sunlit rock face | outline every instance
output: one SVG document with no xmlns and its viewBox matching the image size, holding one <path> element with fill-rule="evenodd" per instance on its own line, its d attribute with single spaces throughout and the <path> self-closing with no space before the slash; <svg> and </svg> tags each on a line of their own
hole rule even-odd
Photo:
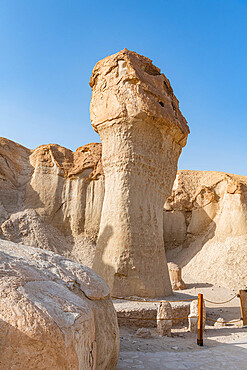
<svg viewBox="0 0 247 370">
<path fill-rule="evenodd" d="M 64 370 L 115 369 L 117 363 L 119 350 L 119 336 L 117 316 L 110 297 L 110 291 L 105 281 L 89 268 L 52 252 L 26 246 L 6 241 L 0 240 L 0 369 L 51 369 Z"/>
<path fill-rule="evenodd" d="M 165 203 L 164 212 L 164 235 L 166 252 L 168 260 L 176 263 L 183 268 L 183 279 L 199 283 L 205 282 L 237 290 L 246 288 L 246 274 L 247 256 L 246 252 L 247 240 L 247 177 L 220 172 L 206 171 L 180 170 L 177 175 L 173 188 L 172 193 Z"/>
<path fill-rule="evenodd" d="M 102 161 L 105 178 L 105 193 L 98 240 L 93 267 L 109 284 L 113 295 L 128 296 L 133 295 L 154 297 L 167 295 L 172 293 L 164 248 L 163 235 L 163 205 L 165 200 L 170 194 L 177 170 L 177 162 L 183 146 L 185 145 L 189 129 L 179 109 L 178 101 L 175 96 L 168 80 L 152 62 L 147 58 L 126 49 L 97 63 L 94 69 L 90 82 L 92 93 L 90 112 L 93 128 L 99 133 L 102 143 Z"/>
<path fill-rule="evenodd" d="M 15 242 L 50 250 L 65 256 L 70 257 L 91 267 L 94 255 L 95 243 L 98 233 L 104 194 L 104 179 L 101 162 L 101 143 L 93 143 L 80 147 L 75 152 L 55 144 L 42 145 L 32 151 L 8 139 L 0 138 L 0 237 Z"/>
</svg>

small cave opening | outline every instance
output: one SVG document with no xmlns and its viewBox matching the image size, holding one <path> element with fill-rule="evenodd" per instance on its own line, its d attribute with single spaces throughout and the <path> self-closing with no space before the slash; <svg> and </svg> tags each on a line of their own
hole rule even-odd
<svg viewBox="0 0 247 370">
<path fill-rule="evenodd" d="M 164 103 L 161 101 L 158 103 L 163 107 L 164 107 Z"/>
</svg>

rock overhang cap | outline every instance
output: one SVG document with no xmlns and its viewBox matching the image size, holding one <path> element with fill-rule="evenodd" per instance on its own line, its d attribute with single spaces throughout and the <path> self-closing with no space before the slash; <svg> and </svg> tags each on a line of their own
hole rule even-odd
<svg viewBox="0 0 247 370">
<path fill-rule="evenodd" d="M 90 113 L 92 125 L 96 132 L 98 132 L 98 127 L 111 121 L 122 120 L 133 122 L 136 120 L 144 120 L 149 122 L 164 130 L 173 137 L 174 140 L 183 147 L 186 143 L 189 132 L 189 127 L 179 108 L 179 103 L 168 80 L 165 75 L 161 73 L 159 68 L 154 65 L 150 59 L 135 52 L 124 49 L 122 51 L 107 57 L 97 63 L 94 68 L 90 80 L 90 85 L 92 89 L 92 97 L 90 107 Z"/>
</svg>

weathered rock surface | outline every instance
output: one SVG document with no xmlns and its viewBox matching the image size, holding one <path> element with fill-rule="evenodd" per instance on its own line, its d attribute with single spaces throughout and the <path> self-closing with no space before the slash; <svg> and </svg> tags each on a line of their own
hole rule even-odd
<svg viewBox="0 0 247 370">
<path fill-rule="evenodd" d="M 149 329 L 145 328 L 140 328 L 136 331 L 135 335 L 140 338 L 144 338 L 146 339 L 151 338 L 151 331 Z"/>
<path fill-rule="evenodd" d="M 82 369 L 114 369 L 117 363 L 119 348 L 119 337 L 116 313 L 111 302 L 109 288 L 102 278 L 90 269 L 77 263 L 56 254 L 39 249 L 0 240 L 0 369 Z"/>
<path fill-rule="evenodd" d="M 217 319 L 217 320 L 214 324 L 215 327 L 225 327 L 226 325 L 226 323 L 224 319 L 220 317 L 220 318 Z"/>
<path fill-rule="evenodd" d="M 168 199 L 164 208 L 164 226 L 165 244 L 168 260 L 174 262 L 183 267 L 183 278 L 199 282 L 210 283 L 234 289 L 246 288 L 247 242 L 247 177 L 218 172 L 182 170 L 178 172 L 173 188 L 172 194 Z"/>
<path fill-rule="evenodd" d="M 189 129 L 179 109 L 179 105 L 168 80 L 165 75 L 160 73 L 160 69 L 153 65 L 151 60 L 134 52 L 125 49 L 98 62 L 94 68 L 90 83 L 92 90 L 92 96 L 90 108 L 90 114 L 93 127 L 99 134 L 102 142 L 102 161 L 105 177 L 105 195 L 95 258 L 93 267 L 108 283 L 114 296 L 129 296 L 133 295 L 151 297 L 163 296 L 171 294 L 171 287 L 164 248 L 162 220 L 163 216 L 163 205 L 166 198 L 170 195 L 177 169 L 177 162 L 182 149 L 186 142 Z"/>
<path fill-rule="evenodd" d="M 169 262 L 168 265 L 168 269 L 171 282 L 173 291 L 174 290 L 182 290 L 186 288 L 186 286 L 183 280 L 182 281 L 181 269 L 178 265 L 172 262 Z"/>
<path fill-rule="evenodd" d="M 60 254 L 77 260 L 91 266 L 93 261 L 95 246 L 95 242 L 97 238 L 104 195 L 104 178 L 101 163 L 101 143 L 89 144 L 79 148 L 74 152 L 55 144 L 43 145 L 32 151 L 1 137 L 0 142 L 0 237 L 16 242 L 21 242 L 25 244 L 54 251 Z"/>
<path fill-rule="evenodd" d="M 99 229 L 104 193 L 104 178 L 100 160 L 101 144 L 91 144 L 79 149 L 77 154 L 55 145 L 44 145 L 32 151 L 1 137 L 0 142 L 0 238 L 32 246 L 50 250 L 83 263 L 90 267 L 94 264 L 95 244 Z M 179 171 L 170 196 L 165 204 L 163 216 L 164 240 L 168 260 L 174 262 L 183 267 L 183 278 L 191 281 L 206 282 L 236 289 L 246 288 L 246 278 L 247 214 L 246 177 L 217 172 L 189 171 Z"/>
<path fill-rule="evenodd" d="M 171 336 L 172 320 L 172 307 L 170 303 L 165 301 L 161 301 L 158 307 L 157 316 L 157 331 L 160 335 L 165 336 Z"/>
</svg>

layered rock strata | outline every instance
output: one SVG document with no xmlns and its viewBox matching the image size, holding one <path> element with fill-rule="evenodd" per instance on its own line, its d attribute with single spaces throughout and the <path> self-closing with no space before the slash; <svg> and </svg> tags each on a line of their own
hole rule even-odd
<svg viewBox="0 0 247 370">
<path fill-rule="evenodd" d="M 179 105 L 168 80 L 152 62 L 147 58 L 126 49 L 97 63 L 94 69 L 90 82 L 92 93 L 90 112 L 93 128 L 99 133 L 102 144 L 102 161 L 105 177 L 105 195 L 95 258 L 93 267 L 109 284 L 113 295 L 122 296 L 129 296 L 133 295 L 153 297 L 169 295 L 172 291 L 167 266 L 164 248 L 162 219 L 164 201 L 170 194 L 176 174 L 178 158 L 186 141 L 189 130 L 185 120 L 179 109 Z"/>
<path fill-rule="evenodd" d="M 219 172 L 182 170 L 178 172 L 171 195 L 167 200 L 164 209 L 164 235 L 166 252 L 168 260 L 176 263 L 182 267 L 183 277 L 187 282 L 208 283 L 215 284 L 233 289 L 246 289 L 247 241 L 247 177 Z"/>
<path fill-rule="evenodd" d="M 33 151 L 6 139 L 0 137 L 0 238 L 53 251 L 92 267 L 95 253 L 95 242 L 98 236 L 104 193 L 104 177 L 101 162 L 101 144 L 97 143 L 85 145 L 74 152 L 55 144 L 43 145 Z M 247 177 L 218 172 L 192 171 L 178 171 L 171 194 L 165 204 L 163 216 L 164 242 L 168 259 L 182 267 L 183 278 L 188 282 L 206 282 L 236 289 L 246 289 L 245 273 L 247 261 L 246 249 L 247 243 Z"/>
<path fill-rule="evenodd" d="M 109 288 L 102 278 L 90 269 L 77 263 L 53 253 L 39 249 L 0 240 L 0 369 L 58 369 L 65 370 L 114 369 L 117 363 L 119 350 L 119 337 L 116 313 L 111 300 Z"/>
<path fill-rule="evenodd" d="M 34 150 L 30 150 L 7 139 L 0 138 L 0 237 L 12 241 L 53 251 L 91 266 L 93 261 L 95 246 L 95 242 L 97 238 L 104 195 L 104 179 L 101 161 L 101 143 L 93 143 L 80 147 L 74 152 L 55 144 L 43 145 Z"/>
</svg>

